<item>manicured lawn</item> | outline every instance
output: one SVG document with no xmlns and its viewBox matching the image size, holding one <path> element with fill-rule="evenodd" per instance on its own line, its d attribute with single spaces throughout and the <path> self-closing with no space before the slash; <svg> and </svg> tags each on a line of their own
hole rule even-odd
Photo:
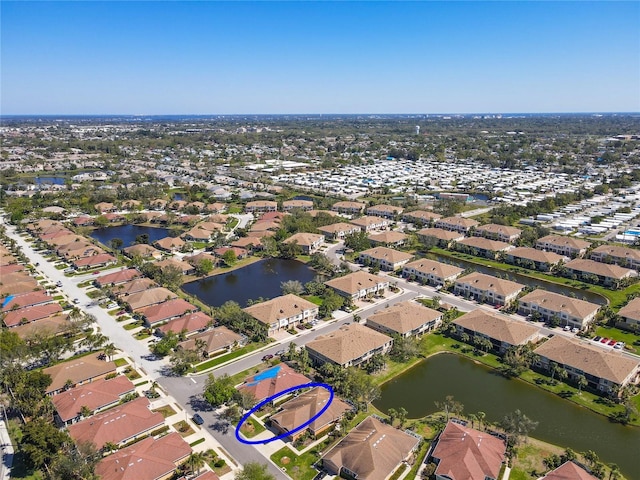
<svg viewBox="0 0 640 480">
<path fill-rule="evenodd" d="M 141 376 L 138 371 L 130 367 L 125 370 L 125 374 L 129 380 L 133 380 L 132 381 L 136 379 L 141 378 Z"/>
<path fill-rule="evenodd" d="M 186 437 L 196 432 L 189 425 L 185 420 L 182 420 L 173 425 L 173 428 L 178 431 L 178 432 L 182 437 Z"/>
<path fill-rule="evenodd" d="M 158 412 L 162 414 L 164 418 L 167 418 L 177 413 L 171 406 L 167 405 L 155 409 L 151 411 L 156 412 Z"/>
<path fill-rule="evenodd" d="M 308 295 L 304 297 L 307 300 L 319 306 L 322 305 L 323 299 L 318 296 Z"/>
<path fill-rule="evenodd" d="M 617 328 L 606 326 L 601 326 L 596 329 L 595 334 L 600 336 L 605 337 L 626 343 L 625 350 L 630 351 L 636 354 L 640 353 L 640 336 L 631 332 L 627 332 Z"/>
<path fill-rule="evenodd" d="M 270 458 L 277 466 L 285 469 L 287 474 L 294 480 L 312 480 L 318 472 L 312 466 L 319 458 L 309 452 L 297 457 L 288 447 L 285 447 L 273 454 Z"/>
<path fill-rule="evenodd" d="M 261 433 L 267 429 L 260 423 L 251 417 L 241 426 L 241 433 L 247 438 L 252 438 Z"/>
<path fill-rule="evenodd" d="M 204 442 L 205 440 L 205 438 L 201 438 L 189 444 L 191 448 L 199 444 Z"/>
<path fill-rule="evenodd" d="M 130 323 L 123 326 L 124 329 L 127 330 L 132 330 L 136 328 L 140 327 L 144 324 L 140 321 L 137 321 Z"/>
<path fill-rule="evenodd" d="M 260 343 L 250 344 L 246 346 L 229 353 L 209 360 L 200 364 L 195 367 L 196 371 L 200 372 L 209 369 L 233 359 L 237 358 L 243 355 L 253 351 L 265 345 L 266 344 Z"/>
<path fill-rule="evenodd" d="M 141 330 L 141 332 L 136 333 L 134 336 L 137 340 L 143 340 L 150 337 L 152 335 Z"/>
<path fill-rule="evenodd" d="M 242 207 L 238 205 L 230 205 L 227 212 L 229 214 L 241 214 L 242 212 Z"/>
<path fill-rule="evenodd" d="M 116 367 L 119 367 L 124 366 L 128 364 L 127 360 L 123 358 L 119 358 L 114 360 Z"/>
</svg>

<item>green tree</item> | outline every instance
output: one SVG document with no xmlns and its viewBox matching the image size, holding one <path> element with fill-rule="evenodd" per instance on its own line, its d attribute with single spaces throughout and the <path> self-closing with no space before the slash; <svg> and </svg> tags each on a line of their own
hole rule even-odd
<svg viewBox="0 0 640 480">
<path fill-rule="evenodd" d="M 438 401 L 434 402 L 437 408 L 445 413 L 446 421 L 449 422 L 450 415 L 454 415 L 461 416 L 464 410 L 464 405 L 460 402 L 455 400 L 453 396 L 449 395 L 450 396 L 446 396 L 444 401 Z"/>
<path fill-rule="evenodd" d="M 512 446 L 516 446 L 521 442 L 523 438 L 526 440 L 529 433 L 537 428 L 538 422 L 532 420 L 524 414 L 518 409 L 513 412 L 506 414 L 499 424 L 502 429 L 504 430 L 507 435 L 507 443 Z"/>
<path fill-rule="evenodd" d="M 225 251 L 221 258 L 222 258 L 223 262 L 229 267 L 234 266 L 237 261 L 237 257 L 234 251 L 230 249 L 226 251 Z"/>
<path fill-rule="evenodd" d="M 576 383 L 578 387 L 579 393 L 581 393 L 582 389 L 584 389 L 588 384 L 588 382 L 585 376 L 583 375 L 579 375 L 576 380 Z"/>
<path fill-rule="evenodd" d="M 205 389 L 203 395 L 206 401 L 214 407 L 218 407 L 228 402 L 231 400 L 235 392 L 233 381 L 227 374 L 223 375 L 216 379 L 213 374 L 209 374 L 205 384 Z"/>
<path fill-rule="evenodd" d="M 96 449 L 94 444 L 87 442 L 81 442 L 77 446 L 71 443 L 65 443 L 62 449 L 55 457 L 49 469 L 49 476 L 51 480 L 98 480 L 98 476 L 95 472 L 95 468 L 102 456 Z"/>
<path fill-rule="evenodd" d="M 67 434 L 59 430 L 51 423 L 44 419 L 38 418 L 26 424 L 22 429 L 23 435 L 19 444 L 19 449 L 24 455 L 27 465 L 34 469 L 38 469 L 51 462 L 56 456 L 65 443 L 72 443 Z"/>
<path fill-rule="evenodd" d="M 110 245 L 112 249 L 116 250 L 120 249 L 123 245 L 123 240 L 120 238 L 114 238 L 110 240 Z"/>
<path fill-rule="evenodd" d="M 196 273 L 200 276 L 205 276 L 207 275 L 213 270 L 214 266 L 212 260 L 205 258 L 201 260 L 195 265 L 195 267 Z"/>
<path fill-rule="evenodd" d="M 278 257 L 285 259 L 293 259 L 302 254 L 302 247 L 298 243 L 294 241 L 295 242 L 287 242 L 289 243 L 280 242 L 278 245 Z"/>
<path fill-rule="evenodd" d="M 409 338 L 398 335 L 394 335 L 394 340 L 390 354 L 391 358 L 398 362 L 404 363 L 420 355 L 420 347 L 417 339 L 410 337 Z"/>
<path fill-rule="evenodd" d="M 243 467 L 237 471 L 234 477 L 235 480 L 275 480 L 275 478 L 272 474 L 268 472 L 266 464 L 262 464 L 257 462 L 247 462 Z"/>
<path fill-rule="evenodd" d="M 162 339 L 154 344 L 151 348 L 152 352 L 157 355 L 163 357 L 167 355 L 178 345 L 179 341 L 178 335 L 171 330 L 166 333 Z"/>
<path fill-rule="evenodd" d="M 355 233 L 349 234 L 345 236 L 344 244 L 346 248 L 353 250 L 355 252 L 359 252 L 371 248 L 371 243 L 366 232 L 361 231 Z"/>
<path fill-rule="evenodd" d="M 333 311 L 340 309 L 344 304 L 344 298 L 336 293 L 332 289 L 328 289 L 325 293 L 322 303 L 319 309 L 319 314 L 323 317 L 327 318 L 332 315 Z"/>
<path fill-rule="evenodd" d="M 185 374 L 190 370 L 192 365 L 199 362 L 202 358 L 201 354 L 195 349 L 185 349 L 177 347 L 170 355 L 171 370 L 177 375 L 181 376 Z"/>
</svg>

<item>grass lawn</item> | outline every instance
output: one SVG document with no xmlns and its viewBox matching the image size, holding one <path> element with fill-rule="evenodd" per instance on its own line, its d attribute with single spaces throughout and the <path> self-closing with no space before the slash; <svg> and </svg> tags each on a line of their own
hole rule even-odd
<svg viewBox="0 0 640 480">
<path fill-rule="evenodd" d="M 82 282 L 78 284 L 79 285 L 77 286 L 82 288 L 91 286 L 93 282 L 92 280 L 88 280 L 83 282 Z"/>
<path fill-rule="evenodd" d="M 241 426 L 241 433 L 247 438 L 252 438 L 261 433 L 267 429 L 260 423 L 251 417 Z"/>
<path fill-rule="evenodd" d="M 205 442 L 206 439 L 205 438 L 201 438 L 189 444 L 191 448 L 201 443 Z"/>
<path fill-rule="evenodd" d="M 58 295 L 53 297 L 53 300 L 60 301 L 58 300 L 63 300 L 64 298 L 64 296 L 62 295 Z"/>
<path fill-rule="evenodd" d="M 186 437 L 196 432 L 191 427 L 185 420 L 182 420 L 172 425 L 174 429 L 178 431 L 178 432 L 182 437 Z"/>
<path fill-rule="evenodd" d="M 154 412 L 158 412 L 162 414 L 164 418 L 167 418 L 177 413 L 170 405 L 166 405 L 152 410 Z"/>
<path fill-rule="evenodd" d="M 274 453 L 270 458 L 277 466 L 285 469 L 287 474 L 294 480 L 312 480 L 318 472 L 311 466 L 318 460 L 317 456 L 308 452 L 297 457 L 288 447 L 285 447 Z"/>
<path fill-rule="evenodd" d="M 120 367 L 123 366 L 128 365 L 128 363 L 126 359 L 122 358 L 119 358 L 114 360 L 116 367 Z"/>
<path fill-rule="evenodd" d="M 201 372 L 210 368 L 212 368 L 223 363 L 236 358 L 260 348 L 267 344 L 259 343 L 254 343 L 241 348 L 227 354 L 222 355 L 209 360 L 202 363 L 196 366 L 195 369 L 197 372 Z"/>
<path fill-rule="evenodd" d="M 125 374 L 129 380 L 133 381 L 134 380 L 141 378 L 141 377 L 140 373 L 136 370 L 130 367 L 125 370 Z"/>
<path fill-rule="evenodd" d="M 600 326 L 595 330 L 595 335 L 605 337 L 626 343 L 625 350 L 630 351 L 636 354 L 640 354 L 640 335 L 609 326 Z"/>
<path fill-rule="evenodd" d="M 242 207 L 239 205 L 233 204 L 229 206 L 227 213 L 230 214 L 241 214 L 242 212 Z"/>
<path fill-rule="evenodd" d="M 132 330 L 136 328 L 141 327 L 143 324 L 144 323 L 140 321 L 136 321 L 122 326 L 126 330 Z"/>
<path fill-rule="evenodd" d="M 303 297 L 305 298 L 305 299 L 321 307 L 323 300 L 321 297 L 312 295 L 308 295 Z"/>
<path fill-rule="evenodd" d="M 120 308 L 115 308 L 117 309 L 114 309 L 107 312 L 111 315 L 113 315 L 115 316 L 118 312 L 124 310 Z"/>
<path fill-rule="evenodd" d="M 103 292 L 100 290 L 93 290 L 86 293 L 86 294 L 89 298 L 94 299 L 99 297 L 103 295 Z"/>
<path fill-rule="evenodd" d="M 141 332 L 136 333 L 134 336 L 137 340 L 143 340 L 150 337 L 152 335 L 141 330 Z"/>
</svg>

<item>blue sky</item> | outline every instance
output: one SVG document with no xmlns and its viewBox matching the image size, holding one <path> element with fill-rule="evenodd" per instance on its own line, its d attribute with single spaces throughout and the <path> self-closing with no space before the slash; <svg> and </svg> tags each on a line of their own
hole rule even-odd
<svg viewBox="0 0 640 480">
<path fill-rule="evenodd" d="M 192 114 L 275 113 L 419 113 L 640 111 L 640 2 L 204 2 L 117 2 L 36 2 L 0 1 L 1 25 L 1 114 Z"/>
</svg>

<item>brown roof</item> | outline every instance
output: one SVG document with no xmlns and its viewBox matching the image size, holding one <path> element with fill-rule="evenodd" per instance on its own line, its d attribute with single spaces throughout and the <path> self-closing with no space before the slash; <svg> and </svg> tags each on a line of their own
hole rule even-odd
<svg viewBox="0 0 640 480">
<path fill-rule="evenodd" d="M 367 212 L 372 211 L 379 211 L 396 214 L 402 212 L 404 208 L 400 207 L 391 205 L 383 204 L 378 204 L 380 205 L 375 205 L 368 208 L 367 207 Z"/>
<path fill-rule="evenodd" d="M 539 332 L 538 328 L 519 321 L 512 320 L 505 316 L 482 309 L 477 309 L 465 314 L 453 321 L 454 324 L 496 340 L 511 345 L 517 345 L 524 344 L 532 340 Z"/>
<path fill-rule="evenodd" d="M 628 318 L 634 320 L 640 320 L 640 296 L 633 299 L 626 305 L 619 310 L 618 315 L 622 317 Z"/>
<path fill-rule="evenodd" d="M 307 212 L 307 213 L 313 217 L 315 217 L 319 214 L 322 213 L 333 217 L 337 216 L 337 213 L 333 211 L 329 210 L 311 210 Z"/>
<path fill-rule="evenodd" d="M 456 266 L 443 263 L 423 258 L 406 264 L 403 268 L 407 269 L 412 268 L 424 274 L 428 274 L 431 273 L 441 278 L 448 278 L 460 274 L 465 270 Z"/>
<path fill-rule="evenodd" d="M 101 265 L 109 263 L 114 263 L 118 260 L 110 254 L 106 253 L 101 253 L 96 255 L 87 256 L 73 261 L 74 265 L 79 268 L 82 267 L 89 267 L 95 265 Z"/>
<path fill-rule="evenodd" d="M 341 222 L 324 226 L 316 228 L 321 232 L 331 234 L 335 234 L 341 232 L 359 231 L 361 227 L 347 223 Z"/>
<path fill-rule="evenodd" d="M 270 420 L 277 423 L 283 429 L 290 431 L 304 424 L 320 412 L 328 402 L 330 395 L 329 391 L 324 388 L 316 387 L 303 393 L 281 405 L 282 410 L 271 416 Z M 318 431 L 327 425 L 340 419 L 345 412 L 352 410 L 351 406 L 336 397 L 334 397 L 330 405 L 325 412 L 308 425 L 309 429 L 313 431 Z"/>
<path fill-rule="evenodd" d="M 96 474 L 103 480 L 156 480 L 165 477 L 175 470 L 177 464 L 187 457 L 192 451 L 191 447 L 176 431 L 157 439 L 147 438 L 128 447 L 118 451 L 101 460 L 95 468 Z"/>
<path fill-rule="evenodd" d="M 473 287 L 485 291 L 492 291 L 504 296 L 509 296 L 523 289 L 525 285 L 515 282 L 498 278 L 493 276 L 476 272 L 473 272 L 465 276 L 459 277 L 455 282 L 456 284 L 463 285 L 468 284 Z"/>
<path fill-rule="evenodd" d="M 575 270 L 614 279 L 621 279 L 631 275 L 636 276 L 636 271 L 621 267 L 615 264 L 608 264 L 587 259 L 577 258 L 566 263 L 564 267 Z"/>
<path fill-rule="evenodd" d="M 418 210 L 409 212 L 405 212 L 404 215 L 405 218 L 416 219 L 423 221 L 427 221 L 436 220 L 442 218 L 442 216 L 436 213 L 430 211 Z"/>
<path fill-rule="evenodd" d="M 479 225 L 479 222 L 472 219 L 458 216 L 442 218 L 437 221 L 438 224 L 454 225 L 459 226 L 466 228 L 474 227 Z"/>
<path fill-rule="evenodd" d="M 177 298 L 177 295 L 164 287 L 158 287 L 134 293 L 122 299 L 129 304 L 132 310 L 136 310 L 148 306 L 157 304 L 172 299 Z"/>
<path fill-rule="evenodd" d="M 54 392 L 63 388 L 69 379 L 73 385 L 110 373 L 115 373 L 116 369 L 116 365 L 113 361 L 108 362 L 98 359 L 99 354 L 92 354 L 83 357 L 66 361 L 47 368 L 43 369 L 43 373 L 51 376 L 52 382 L 47 389 L 47 393 Z"/>
<path fill-rule="evenodd" d="M 390 262 L 394 264 L 410 260 L 414 256 L 411 254 L 386 247 L 375 247 L 361 252 L 360 251 L 360 255 L 367 255 L 375 259 L 380 261 L 384 260 Z"/>
<path fill-rule="evenodd" d="M 483 237 L 474 237 L 461 238 L 457 243 L 473 248 L 475 248 L 497 252 L 506 250 L 512 248 L 512 245 L 508 243 L 500 241 L 488 239 Z"/>
<path fill-rule="evenodd" d="M 372 225 L 387 224 L 389 223 L 389 220 L 381 217 L 373 216 L 365 216 L 358 218 L 351 221 L 352 224 L 361 227 L 367 227 Z"/>
<path fill-rule="evenodd" d="M 177 237 L 165 237 L 154 242 L 154 245 L 160 248 L 167 250 L 178 249 L 184 246 L 185 242 L 181 238 Z"/>
<path fill-rule="evenodd" d="M 369 240 L 375 243 L 379 243 L 383 244 L 388 243 L 388 244 L 401 242 L 407 239 L 409 237 L 405 234 L 400 232 L 392 231 L 385 231 L 380 233 L 370 234 L 368 237 Z"/>
<path fill-rule="evenodd" d="M 180 347 L 186 350 L 194 349 L 195 347 L 196 340 L 203 340 L 206 344 L 206 352 L 211 353 L 230 347 L 237 343 L 240 344 L 244 339 L 243 337 L 224 326 L 220 326 L 215 328 L 195 335 L 184 341 L 179 344 Z"/>
<path fill-rule="evenodd" d="M 408 434 L 380 421 L 374 417 L 369 416 L 358 425 L 323 457 L 323 462 L 333 465 L 339 470 L 344 467 L 357 474 L 359 480 L 385 480 L 419 444 L 420 439 Z"/>
<path fill-rule="evenodd" d="M 139 292 L 144 291 L 157 286 L 155 282 L 148 278 L 144 277 L 142 278 L 136 278 L 132 280 L 115 286 L 111 288 L 114 293 L 120 297 L 130 295 Z"/>
<path fill-rule="evenodd" d="M 303 375 L 296 372 L 283 362 L 277 365 L 252 376 L 247 378 L 238 390 L 251 393 L 257 401 L 259 401 L 293 387 L 309 383 L 311 380 Z"/>
<path fill-rule="evenodd" d="M 313 201 L 309 200 L 299 200 L 293 199 L 295 200 L 288 200 L 283 202 L 283 208 L 287 207 L 290 208 L 296 208 L 313 207 Z"/>
<path fill-rule="evenodd" d="M 636 261 L 640 261 L 640 250 L 634 249 L 627 247 L 620 246 L 614 245 L 601 245 L 592 250 L 592 253 L 596 253 L 617 258 L 621 258 L 630 259 Z"/>
<path fill-rule="evenodd" d="M 574 249 L 580 250 L 589 248 L 590 244 L 589 242 L 573 237 L 556 235 L 549 235 L 538 239 L 537 243 L 549 243 L 554 245 L 563 247 L 566 246 L 570 247 Z"/>
<path fill-rule="evenodd" d="M 547 252 L 533 248 L 527 247 L 517 247 L 508 251 L 507 255 L 542 263 L 555 264 L 564 259 L 562 255 L 557 254 L 553 252 Z"/>
<path fill-rule="evenodd" d="M 158 412 L 153 412 L 149 409 L 150 403 L 147 398 L 140 397 L 134 400 L 92 416 L 68 427 L 69 434 L 76 443 L 85 442 L 94 443 L 99 450 L 108 442 L 119 444 L 160 426 L 164 424 L 164 416 Z"/>
<path fill-rule="evenodd" d="M 171 318 L 180 316 L 188 312 L 197 311 L 197 307 L 180 298 L 174 298 L 174 299 L 163 302 L 159 304 L 153 305 L 139 309 L 137 312 L 144 316 L 147 322 L 151 325 Z"/>
<path fill-rule="evenodd" d="M 37 333 L 47 337 L 58 334 L 64 331 L 67 326 L 69 326 L 67 314 L 49 316 L 23 325 L 19 325 L 12 328 L 12 331 L 16 333 L 20 338 L 25 339 Z"/>
<path fill-rule="evenodd" d="M 283 243 L 287 244 L 295 242 L 301 246 L 310 246 L 314 244 L 319 241 L 324 240 L 324 236 L 319 234 L 307 233 L 301 232 L 293 235 L 282 242 Z"/>
<path fill-rule="evenodd" d="M 389 284 L 387 279 L 360 270 L 344 276 L 336 278 L 326 282 L 325 285 L 348 294 L 352 295 L 362 290 L 371 288 L 380 284 Z"/>
<path fill-rule="evenodd" d="M 193 266 L 187 262 L 180 260 L 176 258 L 167 258 L 167 259 L 156 261 L 154 264 L 159 267 L 163 270 L 166 268 L 172 267 L 177 268 L 180 272 L 184 273 L 193 270 Z"/>
<path fill-rule="evenodd" d="M 567 461 L 557 468 L 547 473 L 541 480 L 597 480 L 597 478 L 572 461 Z"/>
<path fill-rule="evenodd" d="M 431 236 L 443 241 L 449 241 L 461 239 L 465 236 L 461 233 L 447 230 L 440 228 L 426 228 L 418 231 L 416 235 L 423 236 Z"/>
<path fill-rule="evenodd" d="M 188 334 L 205 328 L 211 321 L 213 324 L 213 319 L 209 316 L 199 310 L 198 312 L 189 313 L 177 318 L 171 320 L 157 329 L 166 334 L 170 331 L 177 333 L 184 331 Z"/>
<path fill-rule="evenodd" d="M 315 352 L 337 364 L 342 365 L 359 358 L 371 351 L 382 347 L 392 341 L 391 337 L 378 332 L 357 323 L 344 326 L 330 333 L 316 337 L 316 339 L 306 344 L 306 348 L 311 351 Z"/>
<path fill-rule="evenodd" d="M 565 312 L 576 318 L 584 318 L 588 316 L 599 309 L 599 305 L 582 300 L 577 299 L 540 289 L 537 289 L 532 292 L 520 298 L 518 302 L 527 302 L 536 304 L 554 312 Z"/>
<path fill-rule="evenodd" d="M 341 209 L 361 209 L 365 208 L 366 204 L 364 203 L 348 201 L 340 201 L 333 204 L 332 209 L 336 209 L 334 210 Z"/>
<path fill-rule="evenodd" d="M 269 326 L 280 319 L 287 318 L 297 315 L 307 310 L 319 309 L 317 305 L 293 294 L 288 294 L 264 302 L 258 303 L 244 309 L 244 311 L 259 321 Z"/>
<path fill-rule="evenodd" d="M 158 258 L 162 257 L 162 252 L 148 244 L 137 244 L 129 247 L 124 248 L 123 251 L 128 256 L 132 257 L 135 255 L 139 255 L 143 257 L 151 257 Z"/>
<path fill-rule="evenodd" d="M 249 207 L 277 207 L 277 202 L 273 201 L 263 200 L 259 200 L 257 201 L 253 201 L 247 202 L 246 206 Z"/>
<path fill-rule="evenodd" d="M 100 379 L 68 390 L 55 395 L 51 399 L 60 418 L 65 422 L 79 416 L 79 413 L 83 406 L 92 411 L 119 401 L 122 395 L 132 392 L 136 389 L 133 384 L 125 375 L 120 375 L 108 380 Z"/>
<path fill-rule="evenodd" d="M 413 301 L 405 301 L 383 309 L 368 317 L 367 324 L 370 322 L 386 327 L 401 334 L 407 333 L 420 327 L 426 323 L 436 320 L 443 314 Z"/>
<path fill-rule="evenodd" d="M 626 380 L 630 373 L 637 370 L 640 366 L 640 362 L 626 356 L 622 352 L 604 349 L 584 341 L 577 341 L 556 335 L 537 348 L 534 353 L 560 364 L 569 365 L 586 373 L 620 384 Z"/>
<path fill-rule="evenodd" d="M 125 269 L 112 273 L 98 277 L 95 281 L 100 285 L 109 285 L 113 284 L 115 285 L 127 282 L 142 275 L 137 269 L 133 268 Z"/>
<path fill-rule="evenodd" d="M 436 475 L 453 479 L 479 479 L 492 478 L 497 479 L 506 453 L 506 445 L 502 440 L 487 433 L 463 426 L 454 422 L 449 422 L 441 434 L 431 456 L 440 459 L 436 471 Z"/>
<path fill-rule="evenodd" d="M 256 247 L 262 246 L 262 243 L 259 237 L 241 237 L 230 244 L 231 246 L 243 248 Z"/>
<path fill-rule="evenodd" d="M 484 224 L 486 225 L 481 225 L 476 228 L 476 232 L 484 232 L 494 234 L 499 234 L 508 236 L 519 235 L 522 233 L 522 230 L 514 227 L 496 224 Z"/>
<path fill-rule="evenodd" d="M 210 260 L 214 266 L 217 262 L 216 257 L 208 253 L 203 252 L 195 255 L 187 256 L 183 257 L 183 260 L 194 266 L 200 264 L 198 263 L 204 260 Z"/>
<path fill-rule="evenodd" d="M 49 304 L 37 305 L 18 309 L 6 312 L 3 321 L 7 327 L 10 327 L 18 325 L 25 319 L 26 323 L 52 316 L 63 311 L 61 307 L 58 303 L 47 303 Z"/>
</svg>

